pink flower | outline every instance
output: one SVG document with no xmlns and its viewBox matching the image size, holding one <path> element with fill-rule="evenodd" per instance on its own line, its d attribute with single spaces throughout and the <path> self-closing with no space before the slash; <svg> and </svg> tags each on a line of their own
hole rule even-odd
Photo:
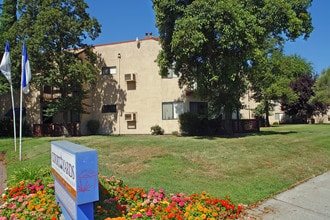
<svg viewBox="0 0 330 220">
<path fill-rule="evenodd" d="M 152 212 L 150 210 L 146 212 L 146 215 L 150 217 L 151 215 L 152 217 Z"/>
<path fill-rule="evenodd" d="M 143 216 L 143 215 L 139 213 L 137 214 L 132 215 L 132 217 L 133 219 L 138 218 L 142 218 Z"/>
<path fill-rule="evenodd" d="M 10 204 L 8 208 L 12 209 L 16 209 L 16 204 Z"/>
</svg>

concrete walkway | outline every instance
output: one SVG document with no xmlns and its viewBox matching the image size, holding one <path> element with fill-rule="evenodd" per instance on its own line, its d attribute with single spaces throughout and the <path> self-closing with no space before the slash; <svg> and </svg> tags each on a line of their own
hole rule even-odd
<svg viewBox="0 0 330 220">
<path fill-rule="evenodd" d="M 311 179 L 306 182 L 299 185 L 291 189 L 277 195 L 272 198 L 267 200 L 260 205 L 256 208 L 248 211 L 248 216 L 243 219 L 283 220 L 330 220 L 330 171 L 321 175 Z"/>
<path fill-rule="evenodd" d="M 1 196 L 4 191 L 4 190 L 6 187 L 7 175 L 5 165 L 5 161 L 0 159 L 0 196 Z M 2 203 L 2 199 L 0 198 L 0 204 Z"/>
</svg>

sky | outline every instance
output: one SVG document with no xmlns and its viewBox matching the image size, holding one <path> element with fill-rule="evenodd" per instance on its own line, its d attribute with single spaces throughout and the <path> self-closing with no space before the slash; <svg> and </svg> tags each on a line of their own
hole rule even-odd
<svg viewBox="0 0 330 220">
<path fill-rule="evenodd" d="M 155 25 L 155 14 L 153 10 L 151 0 L 85 0 L 89 6 L 88 13 L 97 19 L 102 26 L 102 31 L 100 35 L 95 41 L 89 42 L 95 45 L 132 40 L 144 38 L 146 33 L 151 33 L 155 36 L 158 36 L 158 31 Z M 286 55 L 296 54 L 305 59 L 306 61 L 311 63 L 316 74 L 321 74 L 322 71 L 330 67 L 330 13 L 330 0 L 313 0 L 312 5 L 309 10 L 312 16 L 312 22 L 314 29 L 310 36 L 307 40 L 300 38 L 293 42 L 286 43 L 284 50 Z"/>
<path fill-rule="evenodd" d="M 130 40 L 134 40 L 137 38 L 144 38 L 146 33 L 153 33 L 154 36 L 158 36 L 158 31 L 155 25 L 155 14 L 152 8 L 152 4 L 151 0 L 86 0 L 89 6 L 88 12 L 102 24 L 102 32 L 98 38 L 91 43 L 95 45 Z M 312 22 L 314 29 L 310 36 L 307 40 L 300 38 L 293 42 L 286 43 L 284 50 L 286 55 L 296 54 L 305 59 L 306 61 L 311 63 L 316 74 L 321 74 L 322 71 L 330 67 L 330 13 L 330 0 L 314 0 L 309 10 L 312 16 Z"/>
</svg>

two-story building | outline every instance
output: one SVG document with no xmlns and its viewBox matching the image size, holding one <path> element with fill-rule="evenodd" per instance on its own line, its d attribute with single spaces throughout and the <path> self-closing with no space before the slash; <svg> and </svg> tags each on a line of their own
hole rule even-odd
<svg viewBox="0 0 330 220">
<path fill-rule="evenodd" d="M 146 38 L 122 42 L 98 45 L 94 46 L 94 51 L 101 58 L 100 67 L 97 83 L 91 86 L 90 91 L 89 98 L 85 100 L 87 114 L 79 114 L 71 112 L 70 117 L 70 121 L 78 124 L 78 129 L 77 134 L 86 135 L 90 133 L 87 127 L 87 123 L 91 120 L 97 120 L 100 124 L 97 134 L 151 134 L 151 126 L 158 125 L 164 129 L 165 133 L 180 132 L 180 128 L 178 120 L 180 114 L 184 112 L 205 112 L 207 108 L 207 103 L 202 101 L 193 95 L 194 93 L 184 88 L 180 89 L 178 85 L 178 78 L 171 70 L 166 78 L 159 75 L 159 69 L 156 59 L 161 47 L 158 38 L 154 37 L 150 34 L 146 34 Z M 64 122 L 60 113 L 51 118 L 44 117 L 43 113 L 44 107 L 41 100 L 53 97 L 52 88 L 46 87 L 41 91 L 31 88 L 32 92 L 24 97 L 24 106 L 26 110 L 26 120 L 31 126 L 31 130 L 36 131 L 41 125 L 48 124 L 46 129 L 60 129 L 53 124 L 60 124 Z M 240 111 L 241 119 L 254 119 L 253 109 L 259 104 L 252 99 L 249 93 L 241 99 L 245 108 Z M 0 110 L 1 117 L 11 110 L 10 96 L 1 97 Z M 271 124 L 278 122 L 280 123 L 284 116 L 278 105 L 271 114 L 269 119 Z M 19 100 L 18 91 L 15 96 L 15 100 Z M 329 121 L 329 115 L 328 117 L 325 122 Z M 19 106 L 17 101 L 15 106 Z M 36 127 L 32 125 L 39 125 Z"/>
</svg>

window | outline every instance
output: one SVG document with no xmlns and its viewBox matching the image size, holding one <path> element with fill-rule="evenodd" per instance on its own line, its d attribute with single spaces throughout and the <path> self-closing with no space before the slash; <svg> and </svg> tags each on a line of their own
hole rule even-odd
<svg viewBox="0 0 330 220">
<path fill-rule="evenodd" d="M 137 122 L 135 121 L 127 121 L 127 129 L 136 129 L 137 125 L 136 126 Z"/>
<path fill-rule="evenodd" d="M 48 94 L 52 94 L 53 92 L 53 90 L 51 86 L 49 86 L 45 85 L 44 88 L 44 93 Z"/>
<path fill-rule="evenodd" d="M 180 114 L 184 113 L 183 102 L 165 102 L 167 103 L 162 103 L 162 119 L 165 120 L 178 119 Z"/>
<path fill-rule="evenodd" d="M 175 61 L 172 65 L 172 68 L 168 69 L 168 75 L 166 76 L 162 76 L 162 78 L 178 78 L 179 76 L 174 73 L 175 63 Z"/>
<path fill-rule="evenodd" d="M 102 108 L 102 113 L 116 113 L 117 112 L 116 107 L 116 105 L 103 105 Z"/>
<path fill-rule="evenodd" d="M 190 112 L 195 113 L 201 115 L 207 115 L 208 111 L 208 107 L 207 102 L 190 102 Z"/>
<path fill-rule="evenodd" d="M 175 74 L 173 69 L 169 69 L 168 74 L 167 76 L 162 76 L 162 78 L 177 78 L 179 77 Z"/>
<path fill-rule="evenodd" d="M 116 74 L 117 73 L 116 68 L 116 66 L 113 66 L 109 67 L 102 67 L 102 75 L 109 75 Z"/>
<path fill-rule="evenodd" d="M 80 114 L 76 112 L 71 111 L 71 122 L 80 122 Z"/>
<path fill-rule="evenodd" d="M 281 120 L 283 116 L 283 114 L 281 113 L 275 113 L 275 120 Z"/>
</svg>

